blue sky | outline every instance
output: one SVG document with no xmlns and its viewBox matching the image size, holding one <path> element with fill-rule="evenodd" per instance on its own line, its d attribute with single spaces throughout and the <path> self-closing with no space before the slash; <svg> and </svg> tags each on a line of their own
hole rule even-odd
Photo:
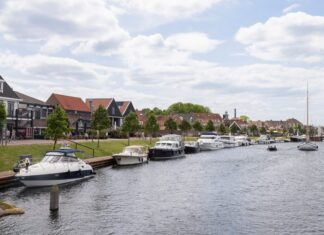
<svg viewBox="0 0 324 235">
<path fill-rule="evenodd" d="M 45 101 L 53 92 L 86 98 L 95 97 L 114 97 L 118 100 L 132 100 L 137 108 L 152 107 L 157 106 L 164 109 L 176 101 L 198 103 L 209 107 L 215 112 L 223 114 L 226 110 L 232 114 L 235 107 L 239 114 L 249 115 L 253 120 L 286 119 L 294 116 L 305 123 L 305 107 L 306 81 L 310 83 L 311 119 L 312 124 L 324 124 L 323 94 L 324 76 L 324 2 L 313 0 L 130 0 L 68 0 L 64 1 L 48 0 L 5 0 L 0 2 L 0 62 L 1 74 L 14 89 Z"/>
</svg>

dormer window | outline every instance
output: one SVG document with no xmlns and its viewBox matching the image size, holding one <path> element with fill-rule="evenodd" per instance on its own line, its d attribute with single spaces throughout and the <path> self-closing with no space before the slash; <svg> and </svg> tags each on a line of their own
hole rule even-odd
<svg viewBox="0 0 324 235">
<path fill-rule="evenodd" d="M 4 82 L 2 81 L 0 81 L 0 93 L 3 93 L 4 86 Z"/>
</svg>

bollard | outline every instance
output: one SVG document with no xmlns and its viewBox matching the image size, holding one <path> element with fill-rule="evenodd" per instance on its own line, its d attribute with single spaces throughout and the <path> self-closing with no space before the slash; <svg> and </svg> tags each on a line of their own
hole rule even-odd
<svg viewBox="0 0 324 235">
<path fill-rule="evenodd" d="M 57 185 L 53 185 L 50 192 L 50 210 L 53 211 L 57 211 L 59 208 L 59 187 Z"/>
</svg>

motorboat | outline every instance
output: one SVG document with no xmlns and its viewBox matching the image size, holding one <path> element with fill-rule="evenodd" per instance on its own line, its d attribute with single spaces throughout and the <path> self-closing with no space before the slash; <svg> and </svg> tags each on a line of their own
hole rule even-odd
<svg viewBox="0 0 324 235">
<path fill-rule="evenodd" d="M 218 136 L 214 133 L 202 133 L 197 141 L 199 144 L 201 152 L 202 151 L 209 151 L 216 150 L 224 148 L 224 143 L 219 140 L 219 136 Z"/>
<path fill-rule="evenodd" d="M 267 149 L 269 151 L 277 151 L 277 149 L 276 145 L 269 145 Z"/>
<path fill-rule="evenodd" d="M 306 135 L 293 135 L 295 136 L 290 136 L 290 141 L 293 142 L 304 142 L 306 139 Z"/>
<path fill-rule="evenodd" d="M 64 148 L 64 149 L 49 151 L 46 153 L 41 162 L 31 165 L 27 165 L 23 168 L 20 168 L 16 176 L 21 183 L 28 187 L 40 187 L 64 184 L 81 180 L 91 177 L 94 175 L 93 168 L 82 160 L 76 157 L 76 153 L 81 151 L 73 149 Z"/>
<path fill-rule="evenodd" d="M 308 142 L 306 142 L 302 144 L 297 147 L 299 149 L 297 150 L 306 151 L 317 151 L 318 149 L 318 145 L 317 145 L 314 143 Z"/>
<path fill-rule="evenodd" d="M 186 141 L 184 145 L 184 150 L 186 154 L 189 154 L 196 153 L 200 152 L 200 146 L 198 141 Z"/>
<path fill-rule="evenodd" d="M 243 135 L 238 135 L 240 136 L 234 136 L 234 140 L 239 143 L 237 144 L 240 146 L 249 146 L 251 144 L 250 141 L 250 140 L 247 136 Z"/>
<path fill-rule="evenodd" d="M 237 140 L 236 140 L 234 136 L 228 135 L 223 135 L 219 137 L 219 140 L 224 143 L 224 148 L 229 148 L 238 147 L 240 146 L 240 142 Z"/>
<path fill-rule="evenodd" d="M 143 146 L 132 145 L 134 146 L 129 146 L 125 147 L 121 153 L 115 154 L 112 156 L 114 159 L 117 165 L 121 166 L 126 165 L 135 165 L 145 163 L 149 162 L 148 161 L 148 159 L 147 148 Z"/>
<path fill-rule="evenodd" d="M 149 153 L 148 155 L 150 160 L 163 160 L 180 158 L 185 157 L 184 148 L 184 144 L 180 135 L 171 134 L 169 135 L 162 136 L 158 142 L 156 142 L 155 146 L 149 149 Z"/>
<path fill-rule="evenodd" d="M 271 144 L 275 143 L 275 140 L 273 139 L 268 135 L 262 135 L 258 138 L 257 143 L 260 144 Z"/>
</svg>

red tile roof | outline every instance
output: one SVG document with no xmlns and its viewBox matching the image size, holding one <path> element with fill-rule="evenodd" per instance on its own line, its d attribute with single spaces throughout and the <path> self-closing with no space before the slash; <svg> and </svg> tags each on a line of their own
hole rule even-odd
<svg viewBox="0 0 324 235">
<path fill-rule="evenodd" d="M 85 112 L 90 112 L 89 108 L 88 107 L 83 101 L 80 97 L 67 96 L 53 93 L 48 100 L 47 103 L 54 105 L 58 104 L 65 110 L 73 110 Z M 52 100 L 55 99 L 55 101 Z"/>
<path fill-rule="evenodd" d="M 129 101 L 120 101 L 118 102 L 118 106 L 122 115 L 124 115 L 125 112 L 127 108 L 131 102 Z M 122 105 L 119 106 L 120 103 Z"/>
<path fill-rule="evenodd" d="M 96 111 L 99 107 L 101 105 L 105 108 L 107 109 L 112 102 L 113 100 L 113 98 L 95 98 L 91 99 L 90 98 L 86 99 L 86 104 L 90 110 L 90 101 L 92 101 L 93 109 L 93 111 Z"/>
</svg>

